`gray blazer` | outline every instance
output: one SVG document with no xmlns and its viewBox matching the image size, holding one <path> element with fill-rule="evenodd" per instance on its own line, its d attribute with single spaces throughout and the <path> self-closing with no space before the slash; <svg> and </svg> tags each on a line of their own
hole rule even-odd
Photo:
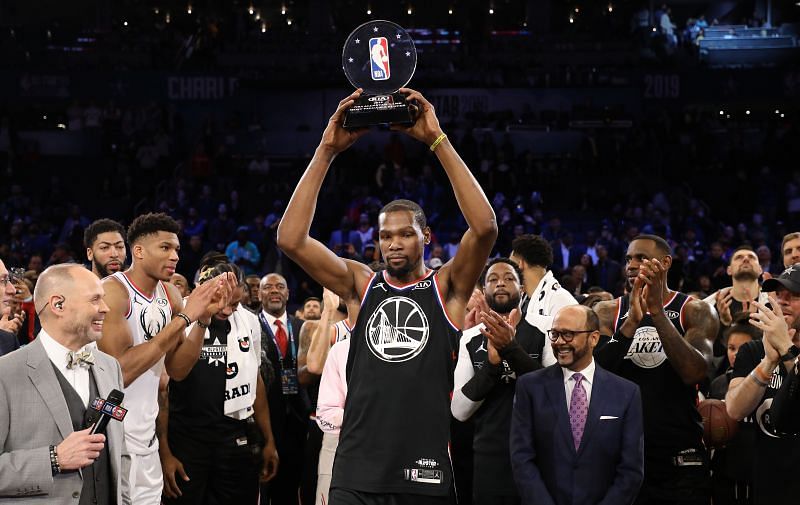
<svg viewBox="0 0 800 505">
<path fill-rule="evenodd" d="M 49 445 L 57 445 L 73 431 L 67 404 L 41 340 L 37 338 L 34 342 L 0 358 L 0 480 L 0 503 L 8 499 L 33 504 L 77 504 L 82 487 L 82 472 L 71 472 L 52 476 L 49 454 Z M 121 472 L 123 457 L 128 458 L 125 448 L 122 423 L 111 420 L 106 430 L 112 479 L 116 480 L 117 504 L 129 503 L 128 490 L 122 490 Z M 92 368 L 99 395 L 105 399 L 113 388 L 123 390 L 121 370 L 117 360 L 95 349 L 95 364 Z"/>
</svg>

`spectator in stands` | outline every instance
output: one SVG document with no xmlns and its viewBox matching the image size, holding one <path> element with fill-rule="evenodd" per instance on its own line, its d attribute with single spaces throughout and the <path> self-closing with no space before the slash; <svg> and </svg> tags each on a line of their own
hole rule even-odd
<svg viewBox="0 0 800 505">
<path fill-rule="evenodd" d="M 10 303 L 16 294 L 16 289 L 14 285 L 14 277 L 12 273 L 7 270 L 2 260 L 0 260 L 0 355 L 6 354 L 19 348 L 19 342 L 17 335 L 24 321 L 24 316 L 17 314 L 12 316 L 12 308 Z"/>
<path fill-rule="evenodd" d="M 217 217 L 210 222 L 208 230 L 208 238 L 213 248 L 220 250 L 225 250 L 227 244 L 233 239 L 237 229 L 237 224 L 229 217 L 227 207 L 224 203 L 218 205 L 218 210 Z"/>
<path fill-rule="evenodd" d="M 792 265 L 800 263 L 800 232 L 795 232 L 785 235 L 782 241 L 781 248 L 784 268 L 788 268 Z"/>
<path fill-rule="evenodd" d="M 763 273 L 773 275 L 778 275 L 781 271 L 780 267 L 772 262 L 772 254 L 770 248 L 766 245 L 761 245 L 755 250 L 758 257 L 759 264 L 761 267 Z"/>
<path fill-rule="evenodd" d="M 227 245 L 225 252 L 230 261 L 240 267 L 243 271 L 245 275 L 251 275 L 256 273 L 260 265 L 261 255 L 256 245 L 248 239 L 249 228 L 246 226 L 240 226 L 237 230 L 237 235 L 236 240 Z"/>
</svg>

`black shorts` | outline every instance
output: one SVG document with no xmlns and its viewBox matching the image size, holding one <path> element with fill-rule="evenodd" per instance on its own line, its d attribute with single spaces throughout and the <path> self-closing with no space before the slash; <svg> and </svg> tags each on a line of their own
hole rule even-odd
<svg viewBox="0 0 800 505">
<path fill-rule="evenodd" d="M 456 502 L 452 492 L 450 496 L 431 496 L 415 494 L 385 493 L 373 493 L 341 488 L 331 488 L 329 495 L 329 505 L 455 505 Z"/>
</svg>

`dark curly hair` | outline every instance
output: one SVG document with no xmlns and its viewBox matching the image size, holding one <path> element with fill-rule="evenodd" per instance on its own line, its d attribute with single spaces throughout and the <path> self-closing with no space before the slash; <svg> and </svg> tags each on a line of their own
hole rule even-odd
<svg viewBox="0 0 800 505">
<path fill-rule="evenodd" d="M 123 226 L 118 222 L 104 217 L 93 222 L 84 230 L 84 246 L 91 249 L 100 233 L 117 232 L 122 236 L 123 242 L 126 238 L 126 232 Z"/>
<path fill-rule="evenodd" d="M 134 244 L 144 236 L 152 235 L 162 231 L 178 234 L 180 231 L 180 226 L 173 218 L 163 213 L 149 213 L 139 216 L 132 222 L 128 229 L 128 240 L 130 245 Z"/>
<path fill-rule="evenodd" d="M 512 241 L 512 250 L 514 254 L 520 256 L 527 264 L 548 268 L 553 264 L 553 251 L 549 242 L 540 235 L 524 234 L 519 236 Z"/>
</svg>

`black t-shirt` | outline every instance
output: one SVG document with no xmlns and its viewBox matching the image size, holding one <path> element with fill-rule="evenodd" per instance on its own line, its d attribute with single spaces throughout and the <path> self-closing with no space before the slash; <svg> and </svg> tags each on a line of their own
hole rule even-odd
<svg viewBox="0 0 800 505">
<path fill-rule="evenodd" d="M 499 379 L 474 415 L 474 475 L 474 489 L 503 496 L 516 496 L 517 492 L 511 467 L 509 443 L 513 401 L 517 378 L 521 374 L 505 359 L 501 362 L 502 372 Z M 529 324 L 523 319 L 517 327 L 515 339 L 528 356 L 540 362 L 545 338 L 542 332 Z M 479 333 L 466 344 L 473 366 L 476 371 L 488 361 L 488 353 L 486 347 L 486 338 Z"/>
<path fill-rule="evenodd" d="M 227 340 L 231 327 L 230 322 L 212 319 L 209 329 L 208 338 L 204 340 L 198 361 L 184 380 L 178 381 L 171 379 L 169 385 L 169 428 L 180 430 L 190 437 L 201 437 L 205 440 L 217 441 L 227 437 L 238 430 L 244 429 L 246 421 L 233 419 L 224 414 L 224 399 L 226 383 L 227 353 Z"/>
<path fill-rule="evenodd" d="M 697 390 L 695 386 L 685 384 L 669 361 L 649 312 L 643 318 L 633 337 L 630 347 L 617 374 L 639 385 L 642 399 L 645 455 L 646 468 L 672 467 L 672 458 L 687 449 L 702 449 L 702 419 L 697 409 Z M 672 298 L 666 301 L 664 309 L 667 316 L 680 334 L 684 336 L 683 311 L 689 299 L 687 295 L 673 291 Z M 615 331 L 621 326 L 628 315 L 629 301 L 627 296 L 620 299 Z"/>
<path fill-rule="evenodd" d="M 753 464 L 754 505 L 773 505 L 777 503 L 789 503 L 788 498 L 796 487 L 798 470 L 798 461 L 800 461 L 800 438 L 779 438 L 773 434 L 773 428 L 770 421 L 770 408 L 774 397 L 788 373 L 783 365 L 779 364 L 774 371 L 762 398 L 755 410 L 746 419 L 753 424 L 756 434 L 755 458 L 750 462 L 742 462 L 742 464 Z M 746 343 L 739 348 L 734 365 L 733 377 L 751 381 L 747 376 L 765 356 L 764 344 L 760 339 Z"/>
<path fill-rule="evenodd" d="M 400 493 L 447 497 L 452 484 L 452 473 L 448 449 L 450 422 L 450 399 L 459 331 L 448 318 L 442 304 L 435 272 L 430 270 L 423 278 L 406 285 L 394 286 L 383 272 L 376 274 L 369 283 L 352 336 L 346 369 L 348 388 L 340 439 L 336 454 L 331 486 L 373 493 Z"/>
</svg>

